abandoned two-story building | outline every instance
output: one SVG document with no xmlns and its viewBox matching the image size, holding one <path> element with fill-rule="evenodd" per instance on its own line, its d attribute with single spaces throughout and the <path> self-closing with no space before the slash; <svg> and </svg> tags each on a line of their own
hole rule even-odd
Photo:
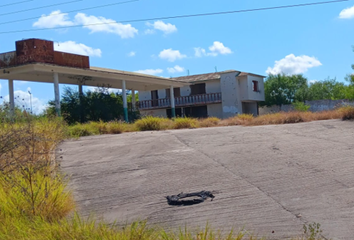
<svg viewBox="0 0 354 240">
<path fill-rule="evenodd" d="M 258 115 L 258 103 L 265 100 L 264 89 L 264 76 L 232 70 L 227 71 L 173 78 L 173 80 L 182 82 L 187 85 L 182 87 L 173 89 L 175 101 L 175 111 L 177 116 L 181 116 L 201 118 L 210 117 L 227 118 L 244 113 Z M 164 117 L 171 117 L 171 93 L 170 89 L 161 89 L 163 90 L 143 91 L 139 91 L 139 102 L 138 104 L 141 114 Z"/>
<path fill-rule="evenodd" d="M 53 42 L 39 39 L 26 39 L 15 42 L 16 50 L 0 54 L 0 79 L 8 79 L 10 111 L 13 115 L 15 109 L 14 84 L 16 80 L 39 82 L 54 83 L 55 109 L 60 116 L 60 99 L 59 84 L 67 84 L 78 85 L 79 92 L 82 93 L 82 86 L 108 86 L 122 90 L 124 117 L 125 122 L 131 120 L 128 115 L 127 89 L 132 92 L 132 104 L 133 108 L 137 107 L 143 115 L 149 115 L 165 117 L 186 116 L 200 118 L 214 116 L 220 118 L 227 118 L 243 113 L 258 115 L 258 102 L 264 101 L 264 76 L 232 70 L 228 71 L 197 75 L 174 78 L 165 78 L 132 72 L 90 66 L 89 57 L 70 53 L 55 51 Z M 139 91 L 139 102 L 135 103 L 135 91 Z"/>
</svg>

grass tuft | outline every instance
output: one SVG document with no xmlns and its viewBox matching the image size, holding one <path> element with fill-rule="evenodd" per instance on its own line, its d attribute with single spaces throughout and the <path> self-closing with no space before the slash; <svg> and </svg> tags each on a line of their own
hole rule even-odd
<svg viewBox="0 0 354 240">
<path fill-rule="evenodd" d="M 172 121 L 169 119 L 157 117 L 156 117 L 149 116 L 145 117 L 136 121 L 135 124 L 136 129 L 140 131 L 147 131 L 162 130 L 171 128 L 170 126 L 172 125 Z"/>
<path fill-rule="evenodd" d="M 218 125 L 220 121 L 220 119 L 215 117 L 210 117 L 208 118 L 199 120 L 199 126 L 202 127 L 214 127 Z"/>
<path fill-rule="evenodd" d="M 176 129 L 196 128 L 200 125 L 199 124 L 197 119 L 189 118 L 185 117 L 187 118 L 178 118 L 174 119 L 174 121 L 173 128 Z"/>
</svg>

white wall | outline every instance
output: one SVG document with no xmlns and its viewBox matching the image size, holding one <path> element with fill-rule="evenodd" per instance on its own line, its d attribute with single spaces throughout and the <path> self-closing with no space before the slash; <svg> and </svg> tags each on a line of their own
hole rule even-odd
<svg viewBox="0 0 354 240">
<path fill-rule="evenodd" d="M 247 76 L 243 76 L 241 77 L 237 77 L 238 83 L 239 81 L 239 86 L 240 100 L 243 101 L 248 100 L 248 81 Z"/>
<path fill-rule="evenodd" d="M 158 90 L 158 99 L 162 99 L 166 98 L 166 89 L 162 89 Z"/>
<path fill-rule="evenodd" d="M 242 105 L 239 96 L 239 85 L 237 80 L 236 79 L 236 74 L 237 73 L 234 72 L 230 73 L 225 73 L 221 75 L 220 83 L 221 87 L 222 96 L 222 100 L 223 118 L 227 118 L 235 116 L 237 114 L 242 112 Z"/>
<path fill-rule="evenodd" d="M 216 80 L 214 81 L 210 81 L 206 82 L 206 91 L 207 95 L 209 93 L 220 93 L 221 91 L 220 80 Z"/>
<path fill-rule="evenodd" d="M 223 117 L 223 113 L 222 104 L 211 104 L 207 105 L 207 107 L 208 117 L 216 117 L 222 119 Z"/>
<path fill-rule="evenodd" d="M 151 91 L 139 91 L 139 101 L 151 100 Z"/>
<path fill-rule="evenodd" d="M 265 100 L 264 87 L 264 79 L 261 77 L 250 75 L 248 75 L 248 100 L 259 101 L 263 101 Z M 252 81 L 258 81 L 258 86 L 259 92 L 254 92 L 252 88 Z"/>
<path fill-rule="evenodd" d="M 156 109 L 154 110 L 140 110 L 140 114 L 143 116 L 147 116 L 162 117 L 167 118 L 167 116 L 166 109 Z"/>
<path fill-rule="evenodd" d="M 190 86 L 183 86 L 185 87 L 181 87 L 180 90 L 181 96 L 189 96 L 191 94 L 191 90 Z"/>
<path fill-rule="evenodd" d="M 261 77 L 250 75 L 246 76 L 242 76 L 237 78 L 239 82 L 240 90 L 240 95 L 241 101 L 263 101 L 265 100 L 264 87 L 264 79 Z M 258 86 L 259 92 L 254 92 L 252 86 L 252 81 L 258 81 Z"/>
</svg>

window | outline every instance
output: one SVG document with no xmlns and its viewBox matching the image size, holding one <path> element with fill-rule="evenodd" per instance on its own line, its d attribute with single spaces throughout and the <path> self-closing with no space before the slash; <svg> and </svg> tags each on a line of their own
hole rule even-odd
<svg viewBox="0 0 354 240">
<path fill-rule="evenodd" d="M 174 88 L 174 97 L 177 98 L 175 97 L 180 97 L 181 96 L 180 93 L 180 88 Z M 170 98 L 170 89 L 166 89 L 166 98 Z"/>
<path fill-rule="evenodd" d="M 153 107 L 158 106 L 158 91 L 156 90 L 152 91 L 151 90 L 151 95 L 152 105 Z"/>
<path fill-rule="evenodd" d="M 206 93 L 206 87 L 205 83 L 200 83 L 202 84 L 196 84 L 191 86 L 191 95 L 207 94 Z"/>
<path fill-rule="evenodd" d="M 252 88 L 254 92 L 259 92 L 258 83 L 258 81 L 252 81 Z"/>
</svg>

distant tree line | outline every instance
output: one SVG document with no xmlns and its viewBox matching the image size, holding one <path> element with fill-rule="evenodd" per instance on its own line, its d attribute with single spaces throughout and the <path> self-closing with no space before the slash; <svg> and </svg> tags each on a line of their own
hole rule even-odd
<svg viewBox="0 0 354 240">
<path fill-rule="evenodd" d="M 346 77 L 347 85 L 334 79 L 329 78 L 322 81 L 316 81 L 308 83 L 308 80 L 302 75 L 291 75 L 279 74 L 277 75 L 269 75 L 265 82 L 265 101 L 260 105 L 267 106 L 289 104 L 299 102 L 303 102 L 307 100 L 338 100 L 343 99 L 354 100 L 354 74 L 349 75 Z M 354 63 L 351 68 L 354 70 Z"/>
<path fill-rule="evenodd" d="M 344 83 L 336 81 L 336 79 L 328 79 L 321 81 L 316 81 L 309 83 L 307 79 L 302 75 L 291 75 L 279 74 L 277 75 L 269 75 L 265 82 L 265 101 L 262 105 L 270 106 L 277 105 L 290 104 L 296 102 L 303 102 L 307 100 L 320 100 L 329 99 L 334 100 L 345 99 L 354 100 L 354 76 L 348 76 L 347 79 L 349 85 L 345 85 Z"/>
</svg>

